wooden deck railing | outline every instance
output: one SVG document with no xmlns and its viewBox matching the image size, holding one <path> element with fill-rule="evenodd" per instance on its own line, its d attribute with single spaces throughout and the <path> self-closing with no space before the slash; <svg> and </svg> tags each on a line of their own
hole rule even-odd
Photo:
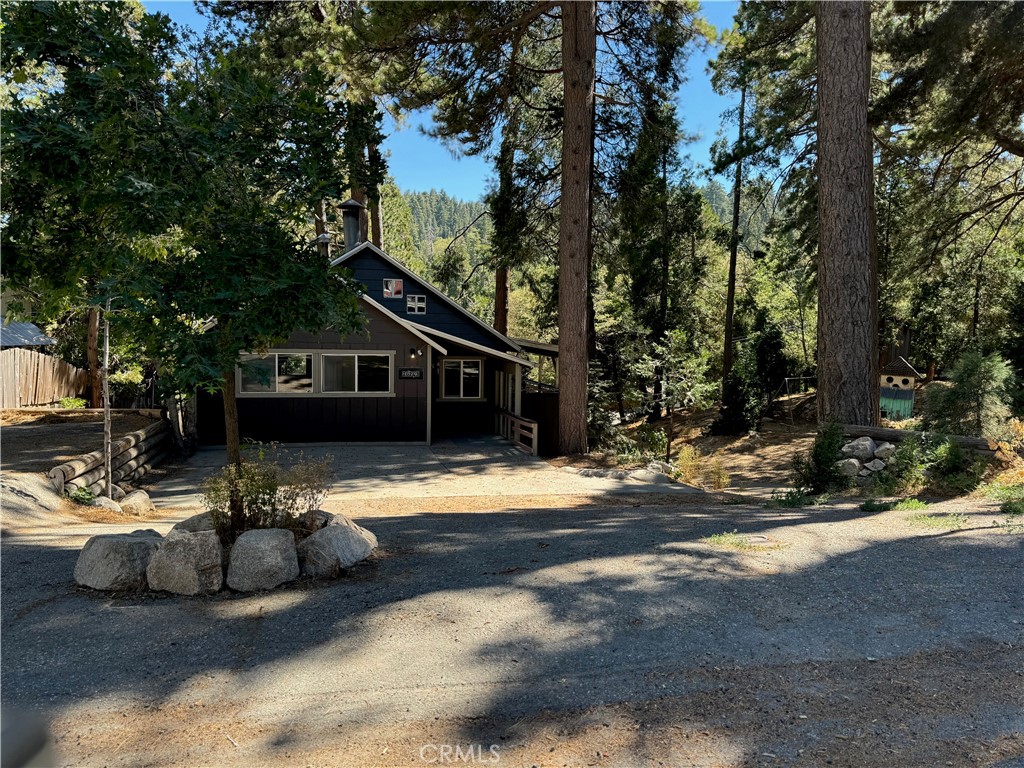
<svg viewBox="0 0 1024 768">
<path fill-rule="evenodd" d="M 512 441 L 515 446 L 535 456 L 538 456 L 538 422 L 521 417 L 504 410 L 499 410 L 499 431 L 502 436 Z"/>
</svg>

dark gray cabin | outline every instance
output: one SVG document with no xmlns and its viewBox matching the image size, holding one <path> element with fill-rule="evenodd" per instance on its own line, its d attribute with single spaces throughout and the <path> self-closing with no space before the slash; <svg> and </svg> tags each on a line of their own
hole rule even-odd
<svg viewBox="0 0 1024 768">
<path fill-rule="evenodd" d="M 296 332 L 263 357 L 249 356 L 236 377 L 241 439 L 288 442 L 427 443 L 447 437 L 500 434 L 515 440 L 521 429 L 531 430 L 528 420 L 521 419 L 523 370 L 533 366 L 517 343 L 499 333 L 372 244 L 363 242 L 332 262 L 332 266 L 347 268 L 364 288 L 363 301 L 367 319 L 366 333 L 345 336 L 326 330 L 318 334 Z M 225 443 L 222 396 L 201 394 L 196 408 L 199 443 L 213 445 Z"/>
</svg>

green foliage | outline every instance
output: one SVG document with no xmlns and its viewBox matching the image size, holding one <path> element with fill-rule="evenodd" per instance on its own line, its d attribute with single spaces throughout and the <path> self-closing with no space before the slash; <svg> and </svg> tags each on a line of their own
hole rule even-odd
<svg viewBox="0 0 1024 768">
<path fill-rule="evenodd" d="M 898 501 L 882 502 L 872 499 L 868 500 L 861 504 L 860 509 L 867 512 L 877 512 L 893 510 L 902 511 L 910 511 L 926 509 L 928 504 L 917 499 L 910 498 Z"/>
<path fill-rule="evenodd" d="M 141 366 L 135 365 L 120 370 L 109 375 L 109 382 L 112 401 L 132 401 L 144 394 L 146 387 L 145 377 Z"/>
<path fill-rule="evenodd" d="M 315 514 L 326 497 L 332 476 L 331 458 L 308 459 L 301 453 L 293 456 L 276 444 L 255 444 L 256 455 L 246 458 L 241 465 L 229 465 L 204 483 L 202 500 L 205 507 L 211 514 L 218 534 L 225 545 L 230 545 L 240 535 L 250 529 L 288 528 L 300 536 L 313 532 L 316 526 Z M 240 495 L 242 512 L 233 516 L 230 511 L 232 494 Z"/>
<path fill-rule="evenodd" d="M 758 329 L 750 332 L 748 340 L 740 344 L 733 368 L 724 384 L 721 413 L 713 426 L 713 431 L 718 434 L 741 434 L 758 428 L 762 419 L 771 407 L 788 373 L 790 364 L 785 354 L 783 337 L 779 328 L 766 317 L 764 313 L 760 313 L 760 321 L 757 325 Z"/>
<path fill-rule="evenodd" d="M 963 528 L 968 524 L 969 520 L 967 516 L 961 513 L 935 514 L 923 514 L 910 515 L 907 519 L 908 523 L 915 526 L 933 529 L 948 530 L 959 530 Z"/>
<path fill-rule="evenodd" d="M 1024 515 L 1024 500 L 1016 500 L 1014 501 L 1006 501 L 1001 504 L 1000 509 L 1001 512 L 1010 516 L 1020 516 Z"/>
<path fill-rule="evenodd" d="M 978 486 L 987 468 L 987 461 L 973 456 L 952 439 L 940 438 L 928 438 L 924 440 L 912 438 L 901 442 L 885 469 L 875 475 L 877 491 L 889 495 L 901 495 L 918 492 L 926 487 L 941 495 L 958 495 L 969 492 Z"/>
<path fill-rule="evenodd" d="M 84 399 L 77 397 L 65 397 L 60 399 L 58 404 L 60 408 L 73 409 L 82 409 L 86 407 L 87 403 Z"/>
<path fill-rule="evenodd" d="M 922 441 L 916 438 L 908 438 L 898 444 L 894 453 L 886 467 L 875 475 L 876 490 L 887 495 L 899 495 L 916 492 L 922 489 L 927 481 L 925 471 L 928 460 L 928 449 Z"/>
<path fill-rule="evenodd" d="M 851 479 L 841 474 L 836 466 L 841 454 L 841 449 L 844 443 L 843 429 L 840 425 L 833 423 L 827 425 L 817 434 L 814 444 L 806 456 L 798 456 L 793 459 L 796 491 L 813 495 L 843 491 L 851 485 Z"/>
<path fill-rule="evenodd" d="M 1013 502 L 1020 501 L 1024 501 L 1024 483 L 1013 483 L 1009 484 L 996 480 L 992 482 L 984 484 L 978 490 L 984 497 L 1000 501 L 1008 501 Z"/>
<path fill-rule="evenodd" d="M 789 490 L 782 493 L 776 491 L 772 493 L 771 498 L 763 505 L 767 508 L 800 508 L 817 503 L 817 499 L 813 496 L 798 488 Z"/>
<path fill-rule="evenodd" d="M 753 549 L 754 547 L 748 540 L 738 533 L 738 529 L 707 536 L 701 540 L 714 546 L 742 550 Z"/>
<path fill-rule="evenodd" d="M 97 496 L 88 488 L 83 487 L 77 489 L 72 493 L 68 495 L 68 498 L 77 503 L 83 505 L 89 505 Z"/>
<path fill-rule="evenodd" d="M 933 385 L 926 390 L 924 415 L 926 428 L 949 434 L 983 436 L 993 439 L 1006 439 L 1010 414 L 1009 408 L 1014 377 L 1009 365 L 997 355 L 983 355 L 978 351 L 970 351 L 962 356 L 951 373 L 952 387 Z"/>
</svg>

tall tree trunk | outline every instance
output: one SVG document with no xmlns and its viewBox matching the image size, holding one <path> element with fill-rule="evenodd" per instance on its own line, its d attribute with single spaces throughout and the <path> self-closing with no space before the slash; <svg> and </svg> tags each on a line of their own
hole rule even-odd
<svg viewBox="0 0 1024 768">
<path fill-rule="evenodd" d="M 368 208 L 370 231 L 370 237 L 372 244 L 383 249 L 383 231 L 382 214 L 379 188 L 369 195 Z M 367 149 L 371 166 L 381 161 L 380 151 L 376 144 L 369 143 Z"/>
<path fill-rule="evenodd" d="M 596 70 L 596 4 L 594 0 L 562 3 L 562 50 L 564 105 L 559 245 L 559 450 L 564 454 L 586 453 L 587 448 L 588 346 L 588 278 L 590 231 L 593 120 Z"/>
<path fill-rule="evenodd" d="M 360 242 L 366 242 L 369 238 L 369 218 L 367 210 L 367 195 L 365 190 L 360 186 L 353 186 L 351 189 L 351 198 L 365 207 L 360 212 L 360 230 L 359 234 Z"/>
<path fill-rule="evenodd" d="M 818 266 L 818 420 L 871 426 L 879 420 L 877 261 L 875 253 L 872 154 L 868 116 L 870 65 L 870 4 L 858 1 L 839 0 L 816 4 L 818 88 L 818 168 L 820 236 Z"/>
<path fill-rule="evenodd" d="M 495 271 L 495 300 L 494 329 L 503 334 L 508 334 L 508 301 L 510 284 L 509 271 L 506 266 L 498 266 Z"/>
<path fill-rule="evenodd" d="M 742 184 L 742 157 L 738 153 L 736 163 L 733 194 L 732 220 L 730 240 L 730 252 L 727 293 L 722 375 L 723 385 L 733 366 L 733 342 L 736 273 L 739 239 L 739 226 Z M 746 89 L 745 84 L 741 89 L 741 97 L 738 115 L 737 153 L 741 152 L 744 132 Z"/>
<path fill-rule="evenodd" d="M 331 257 L 331 244 L 329 240 L 326 242 L 320 242 L 320 236 L 328 233 L 326 206 L 326 201 L 322 198 L 316 202 L 314 213 L 314 220 L 315 232 L 317 236 L 318 250 L 325 260 L 329 261 Z"/>
<path fill-rule="evenodd" d="M 90 408 L 102 408 L 102 390 L 99 357 L 99 328 L 100 324 L 99 311 L 98 307 L 89 307 L 87 318 L 87 345 L 86 349 L 90 398 Z"/>
<path fill-rule="evenodd" d="M 228 465 L 241 466 L 240 437 L 236 390 L 236 368 L 232 366 L 223 372 L 223 395 L 227 457 Z M 232 532 L 241 532 L 244 524 L 244 508 L 240 490 L 236 484 L 229 491 L 229 514 Z"/>
</svg>

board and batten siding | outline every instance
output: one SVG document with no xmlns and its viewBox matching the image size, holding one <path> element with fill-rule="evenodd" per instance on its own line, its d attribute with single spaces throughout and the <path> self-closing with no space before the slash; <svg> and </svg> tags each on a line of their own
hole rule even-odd
<svg viewBox="0 0 1024 768">
<path fill-rule="evenodd" d="M 466 314 L 437 296 L 432 288 L 428 288 L 426 283 L 397 269 L 370 249 L 365 249 L 354 254 L 343 263 L 343 267 L 351 271 L 355 280 L 365 286 L 366 294 L 399 317 L 441 332 L 503 352 L 509 352 L 509 344 L 505 342 L 486 326 L 482 326 Z M 383 298 L 383 283 L 384 279 L 401 279 L 405 282 L 403 298 Z M 406 297 L 411 294 L 426 295 L 426 314 L 407 314 Z"/>
<path fill-rule="evenodd" d="M 287 395 L 276 394 L 264 396 L 247 394 L 238 398 L 240 434 L 243 440 L 294 442 L 425 442 L 427 438 L 427 409 L 428 357 L 425 343 L 375 309 L 367 308 L 368 334 L 352 334 L 341 338 L 337 332 L 325 331 L 316 334 L 298 331 L 291 334 L 286 341 L 269 351 L 286 350 L 291 352 L 372 351 L 394 351 L 393 396 L 343 396 L 315 394 Z M 198 395 L 198 420 L 199 443 L 206 445 L 222 445 L 225 441 L 222 395 Z M 398 379 L 399 368 L 418 368 L 423 370 L 423 379 Z M 410 357 L 410 349 L 424 351 L 414 362 Z"/>
</svg>

